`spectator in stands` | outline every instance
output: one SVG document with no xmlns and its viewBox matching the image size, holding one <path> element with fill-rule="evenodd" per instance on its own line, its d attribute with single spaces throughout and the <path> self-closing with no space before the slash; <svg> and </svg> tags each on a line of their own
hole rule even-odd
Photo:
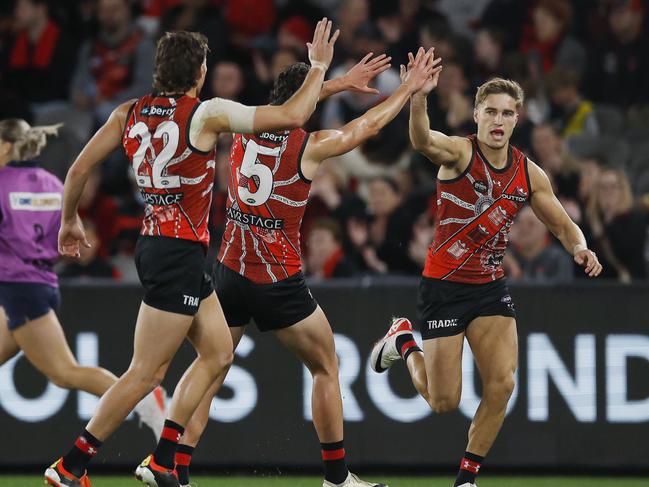
<svg viewBox="0 0 649 487">
<path fill-rule="evenodd" d="M 107 257 L 111 254 L 112 250 L 110 246 L 117 237 L 119 230 L 117 227 L 118 215 L 118 204 L 115 198 L 106 195 L 100 191 L 101 177 L 99 169 L 95 169 L 90 173 L 79 202 L 79 215 L 83 220 L 92 224 L 97 237 L 96 252 L 99 257 Z"/>
<path fill-rule="evenodd" d="M 337 26 L 341 32 L 336 45 L 336 52 L 334 55 L 336 59 L 346 59 L 354 56 L 356 41 L 356 34 L 359 28 L 369 22 L 370 9 L 368 0 L 347 0 L 339 3 L 339 7 L 337 15 Z"/>
<path fill-rule="evenodd" d="M 298 53 L 300 57 L 304 58 L 307 54 L 307 50 L 306 43 L 312 39 L 313 26 L 309 20 L 302 16 L 296 15 L 284 20 L 279 26 L 277 36 L 277 44 L 280 49 L 286 49 L 294 51 Z"/>
<path fill-rule="evenodd" d="M 306 268 L 309 276 L 320 279 L 326 279 L 338 277 L 350 277 L 354 275 L 355 269 L 353 262 L 346 258 L 342 245 L 342 234 L 340 225 L 336 220 L 324 218 L 316 221 L 313 225 L 308 238 L 307 247 Z"/>
<path fill-rule="evenodd" d="M 369 195 L 368 208 L 371 218 L 368 228 L 368 237 L 367 241 L 375 253 L 378 262 L 374 262 L 375 266 L 369 265 L 373 259 L 369 258 L 368 267 L 373 267 L 380 272 L 382 268 L 393 273 L 416 273 L 420 270 L 408 255 L 408 245 L 412 236 L 412 227 L 416 215 L 410 215 L 402 206 L 402 196 L 394 179 L 385 176 L 374 179 L 369 186 Z"/>
<path fill-rule="evenodd" d="M 429 214 L 427 213 L 422 213 L 415 221 L 412 227 L 412 237 L 409 243 L 408 250 L 408 255 L 412 262 L 416 264 L 421 269 L 423 269 L 430 245 L 433 240 L 435 227 Z"/>
<path fill-rule="evenodd" d="M 528 53 L 536 67 L 536 74 L 540 77 L 543 73 L 547 73 L 555 66 L 563 66 L 575 69 L 578 73 L 583 73 L 586 67 L 586 52 L 580 43 L 568 34 L 573 15 L 573 9 L 568 0 L 540 0 L 532 11 L 532 21 L 526 32 L 521 43 L 520 49 Z"/>
<path fill-rule="evenodd" d="M 435 47 L 435 55 L 441 57 L 444 61 L 445 70 L 449 62 L 465 63 L 470 57 L 471 49 L 470 43 L 465 39 L 457 36 L 453 31 L 447 21 L 443 18 L 435 18 L 421 24 L 419 31 L 419 44 L 425 48 Z"/>
<path fill-rule="evenodd" d="M 151 13 L 156 12 L 161 15 L 159 33 L 176 30 L 198 31 L 206 35 L 210 49 L 208 56 L 208 67 L 212 66 L 218 60 L 222 59 L 228 49 L 228 30 L 220 8 L 216 7 L 212 0 L 150 0 L 152 5 L 145 11 L 146 15 L 144 25 L 149 33 L 155 25 L 147 26 L 151 20 Z"/>
<path fill-rule="evenodd" d="M 547 122 L 534 127 L 532 133 L 532 146 L 534 153 L 535 161 L 545 170 L 552 182 L 556 193 L 560 197 L 576 200 L 578 195 L 579 173 L 579 167 L 576 161 L 567 150 L 559 135 L 553 126 Z"/>
<path fill-rule="evenodd" d="M 240 96 L 245 87 L 245 79 L 241 67 L 237 63 L 230 61 L 220 61 L 213 68 L 211 83 L 211 91 L 213 96 L 235 101 L 241 101 Z"/>
<path fill-rule="evenodd" d="M 506 267 L 509 279 L 516 281 L 553 283 L 566 282 L 572 280 L 574 267 L 571 257 L 558 245 L 552 241 L 546 227 L 536 216 L 530 206 L 525 206 L 520 211 L 510 233 L 511 243 L 511 255 L 512 259 L 508 259 Z"/>
<path fill-rule="evenodd" d="M 552 101 L 556 107 L 553 119 L 553 124 L 563 138 L 579 135 L 595 137 L 599 134 L 599 128 L 595 113 L 594 105 L 591 101 L 584 99 L 579 90 L 580 76 L 575 70 L 558 66 L 547 74 L 545 84 Z"/>
<path fill-rule="evenodd" d="M 2 89 L 30 103 L 33 112 L 43 111 L 54 105 L 62 106 L 68 101 L 70 76 L 73 70 L 76 56 L 75 42 L 66 32 L 50 15 L 48 0 L 17 0 L 14 10 L 14 26 L 16 33 L 0 66 L 2 73 Z"/>
<path fill-rule="evenodd" d="M 504 71 L 503 65 L 504 51 L 504 35 L 499 31 L 493 28 L 487 27 L 483 27 L 477 33 L 475 38 L 473 50 L 474 58 L 472 81 L 472 88 L 476 88 L 491 78 L 497 76 L 502 76 Z"/>
<path fill-rule="evenodd" d="M 644 251 L 647 239 L 647 231 L 649 227 L 649 213 L 633 206 L 633 199 L 628 179 L 621 169 L 607 168 L 600 173 L 597 183 L 591 195 L 586 215 L 589 229 L 595 240 L 598 255 L 603 262 L 604 268 L 603 277 L 616 278 L 623 282 L 629 282 L 633 279 L 642 279 L 647 277 L 647 271 L 644 259 Z"/>
<path fill-rule="evenodd" d="M 461 65 L 452 61 L 445 62 L 443 76 L 441 76 L 434 97 L 429 97 L 429 117 L 431 121 L 431 127 L 450 135 L 466 135 L 475 132 L 475 123 L 473 119 L 473 101 L 468 94 L 469 83 Z"/>
<path fill-rule="evenodd" d="M 92 111 L 97 123 L 103 123 L 117 105 L 129 99 L 141 96 L 151 89 L 154 54 L 154 45 L 134 23 L 131 16 L 131 6 L 129 0 L 99 0 L 97 13 L 98 29 L 95 37 L 85 42 L 81 49 L 79 61 L 72 83 L 72 97 L 74 105 L 79 109 Z"/>
<path fill-rule="evenodd" d="M 588 82 L 589 94 L 596 101 L 627 106 L 649 102 L 649 48 L 649 35 L 643 26 L 646 15 L 645 8 L 641 0 L 610 0 L 609 5 L 609 35 L 602 44 L 593 47 Z"/>
</svg>

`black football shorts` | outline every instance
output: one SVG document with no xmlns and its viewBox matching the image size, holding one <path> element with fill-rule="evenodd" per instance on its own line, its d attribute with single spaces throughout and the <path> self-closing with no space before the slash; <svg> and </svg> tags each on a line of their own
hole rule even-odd
<svg viewBox="0 0 649 487">
<path fill-rule="evenodd" d="M 212 278 L 216 292 L 227 322 L 230 327 L 245 326 L 253 319 L 258 328 L 261 332 L 276 330 L 294 325 L 312 314 L 318 306 L 307 285 L 301 272 L 275 283 L 259 284 L 247 279 L 217 260 L 213 268 Z"/>
<path fill-rule="evenodd" d="M 161 310 L 190 316 L 194 316 L 197 312 L 201 301 L 211 295 L 213 289 L 210 277 L 205 271 L 206 255 L 204 246 L 199 242 L 170 237 L 156 236 L 139 236 L 135 250 L 135 262 L 138 274 L 144 290 L 144 296 L 143 300 L 147 305 Z"/>
<path fill-rule="evenodd" d="M 477 317 L 501 315 L 516 318 L 515 308 L 504 278 L 484 284 L 469 284 L 422 277 L 419 286 L 417 304 L 420 330 L 423 340 L 456 335 L 464 332 L 469 324 Z"/>
</svg>

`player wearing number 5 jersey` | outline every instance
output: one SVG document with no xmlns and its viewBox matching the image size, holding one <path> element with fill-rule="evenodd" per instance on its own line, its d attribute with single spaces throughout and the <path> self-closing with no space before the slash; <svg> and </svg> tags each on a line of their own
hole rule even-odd
<svg viewBox="0 0 649 487">
<path fill-rule="evenodd" d="M 58 257 L 56 238 L 61 218 L 62 184 L 58 179 L 31 160 L 39 155 L 46 144 L 46 137 L 57 133 L 58 126 L 30 127 L 23 119 L 8 119 L 0 122 L 0 366 L 22 351 L 30 362 L 51 381 L 61 387 L 81 390 L 100 396 L 117 381 L 116 376 L 103 368 L 80 366 L 71 352 L 56 313 L 60 300 L 57 276 L 52 269 Z M 164 405 L 156 400 L 155 394 L 150 394 L 135 408 L 141 420 L 151 428 L 156 436 L 160 434 L 164 418 Z M 162 400 L 162 390 L 156 390 L 158 398 Z"/>
<path fill-rule="evenodd" d="M 62 222 L 59 237 L 60 252 L 78 257 L 80 245 L 88 245 L 77 215 L 77 206 L 85 182 L 91 169 L 121 144 L 132 163 L 136 181 L 146 202 L 144 221 L 136 248 L 135 262 L 145 292 L 135 329 L 133 358 L 128 370 L 102 398 L 93 417 L 68 453 L 45 472 L 45 480 L 52 485 L 89 485 L 85 467 L 107 438 L 123 421 L 136 403 L 162 380 L 169 364 L 184 339 L 188 338 L 196 350 L 197 357 L 176 386 L 167 419 L 156 449 L 136 470 L 135 476 L 149 486 L 179 486 L 173 462 L 176 448 L 185 426 L 211 384 L 222 382 L 232 360 L 232 341 L 220 306 L 208 276 L 203 272 L 208 241 L 207 217 L 214 174 L 214 153 L 218 135 L 222 132 L 259 132 L 297 127 L 304 123 L 314 110 L 338 33 L 331 34 L 331 22 L 324 18 L 316 27 L 313 40 L 308 46 L 311 68 L 301 87 L 293 97 L 280 106 L 247 107 L 230 101 L 214 99 L 201 103 L 197 98 L 205 80 L 207 44 L 204 35 L 185 32 L 166 33 L 157 44 L 153 94 L 119 106 L 86 146 L 71 168 L 65 182 Z"/>
<path fill-rule="evenodd" d="M 411 98 L 410 135 L 414 147 L 438 166 L 436 232 L 430 247 L 419 289 L 418 301 L 419 323 L 424 345 L 423 355 L 413 339 L 411 323 L 405 318 L 395 319 L 384 338 L 374 346 L 371 363 L 375 371 L 383 372 L 401 358 L 405 361 L 416 389 L 436 413 L 454 411 L 460 402 L 462 353 L 465 336 L 473 352 L 482 381 L 483 396 L 469 431 L 468 442 L 454 486 L 474 487 L 477 474 L 503 423 L 507 404 L 514 387 L 514 375 L 517 365 L 517 336 L 514 305 L 505 282 L 502 261 L 507 246 L 509 230 L 518 211 L 527 203 L 591 277 L 598 276 L 602 268 L 593 252 L 588 249 L 582 232 L 567 214 L 555 196 L 546 174 L 509 143 L 523 103 L 523 90 L 516 82 L 499 78 L 492 79 L 479 87 L 475 98 L 474 119 L 477 124 L 477 134 L 470 137 L 450 137 L 430 129 L 426 106 L 426 96 L 438 83 L 435 75 Z"/>
<path fill-rule="evenodd" d="M 299 231 L 308 197 L 311 181 L 323 160 L 349 151 L 376 134 L 399 113 L 411 94 L 417 91 L 427 78 L 440 70 L 439 61 L 430 53 L 418 57 L 404 77 L 402 84 L 390 97 L 363 115 L 337 130 L 322 130 L 310 134 L 301 129 L 258 134 L 236 134 L 231 153 L 227 213 L 228 218 L 213 276 L 215 287 L 236 347 L 251 319 L 261 331 L 274 331 L 279 340 L 303 362 L 313 376 L 312 403 L 313 421 L 321 446 L 325 480 L 323 486 L 361 487 L 382 485 L 363 481 L 347 470 L 343 440 L 343 420 L 336 353 L 331 327 L 306 285 L 301 270 Z M 189 484 L 188 465 L 192 452 L 207 423 L 209 410 L 214 390 L 205 399 L 189 425 L 182 440 L 177 461 L 182 484 Z M 271 103 L 277 104 L 290 97 L 309 71 L 306 65 L 299 63 L 287 68 L 278 76 L 271 97 Z"/>
</svg>

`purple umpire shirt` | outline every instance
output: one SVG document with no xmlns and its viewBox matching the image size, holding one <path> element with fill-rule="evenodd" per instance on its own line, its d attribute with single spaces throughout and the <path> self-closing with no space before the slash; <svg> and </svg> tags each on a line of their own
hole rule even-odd
<svg viewBox="0 0 649 487">
<path fill-rule="evenodd" d="M 61 217 L 63 185 L 58 178 L 32 162 L 24 162 L 19 164 L 10 164 L 0 169 L 0 282 L 39 283 L 58 287 L 58 279 L 52 268 L 58 257 L 57 240 Z"/>
</svg>

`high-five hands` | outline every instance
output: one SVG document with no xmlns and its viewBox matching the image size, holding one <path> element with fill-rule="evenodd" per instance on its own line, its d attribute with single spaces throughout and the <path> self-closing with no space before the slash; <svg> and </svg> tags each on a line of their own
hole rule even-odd
<svg viewBox="0 0 649 487">
<path fill-rule="evenodd" d="M 341 31 L 337 29 L 331 36 L 332 22 L 325 17 L 318 22 L 315 29 L 312 42 L 307 44 L 309 60 L 312 68 L 321 68 L 327 70 L 333 58 L 334 45 Z"/>
<path fill-rule="evenodd" d="M 409 52 L 408 55 L 409 60 L 407 68 L 403 65 L 400 66 L 400 74 L 402 83 L 409 83 L 412 87 L 417 86 L 416 90 L 411 92 L 425 96 L 436 87 L 443 67 L 441 64 L 441 58 L 434 58 L 434 47 L 426 51 L 421 46 L 417 52 L 416 56 Z M 421 80 L 422 70 L 427 76 L 423 81 Z M 413 77 L 412 82 L 409 77 Z"/>
<path fill-rule="evenodd" d="M 368 86 L 369 82 L 381 73 L 391 68 L 390 62 L 392 58 L 382 54 L 372 59 L 373 52 L 370 52 L 360 61 L 355 65 L 342 77 L 344 81 L 346 90 L 355 92 L 373 94 L 379 94 L 379 90 Z"/>
</svg>

